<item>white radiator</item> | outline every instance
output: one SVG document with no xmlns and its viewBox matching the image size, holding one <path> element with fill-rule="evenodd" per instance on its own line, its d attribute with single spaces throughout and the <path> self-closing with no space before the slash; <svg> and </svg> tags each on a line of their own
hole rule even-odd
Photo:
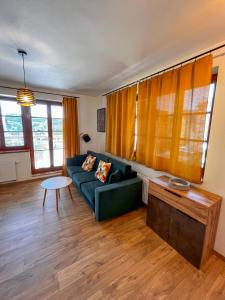
<svg viewBox="0 0 225 300">
<path fill-rule="evenodd" d="M 146 176 L 142 174 L 138 173 L 138 177 L 143 181 L 142 190 L 142 200 L 146 205 L 148 202 L 148 192 L 149 182 L 149 178 Z"/>
<path fill-rule="evenodd" d="M 16 168 L 16 162 L 14 161 L 1 161 L 0 164 L 0 182 L 5 182 L 16 181 L 17 177 Z"/>
</svg>

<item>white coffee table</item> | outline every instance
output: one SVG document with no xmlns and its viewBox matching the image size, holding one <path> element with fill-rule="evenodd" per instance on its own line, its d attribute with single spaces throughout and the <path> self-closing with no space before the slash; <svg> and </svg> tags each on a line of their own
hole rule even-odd
<svg viewBox="0 0 225 300">
<path fill-rule="evenodd" d="M 44 189 L 45 189 L 43 202 L 43 206 L 45 205 L 45 201 L 47 192 L 47 190 L 55 190 L 56 192 L 56 206 L 58 212 L 58 203 L 60 196 L 60 189 L 65 187 L 69 187 L 68 188 L 72 202 L 73 201 L 72 194 L 69 186 L 72 182 L 72 180 L 70 177 L 62 176 L 56 176 L 58 177 L 53 177 L 45 180 L 41 183 L 41 187 Z"/>
</svg>

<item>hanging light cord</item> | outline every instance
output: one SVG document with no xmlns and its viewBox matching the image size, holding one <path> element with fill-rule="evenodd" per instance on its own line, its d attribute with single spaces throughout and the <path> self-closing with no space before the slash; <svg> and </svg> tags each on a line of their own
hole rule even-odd
<svg viewBox="0 0 225 300">
<path fill-rule="evenodd" d="M 25 88 L 26 88 L 26 84 L 25 73 L 24 58 L 24 53 L 22 53 L 23 67 L 24 83 Z"/>
</svg>

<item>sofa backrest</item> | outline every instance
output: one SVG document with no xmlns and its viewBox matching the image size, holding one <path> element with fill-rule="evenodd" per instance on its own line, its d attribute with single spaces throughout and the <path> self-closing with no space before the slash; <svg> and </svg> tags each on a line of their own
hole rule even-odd
<svg viewBox="0 0 225 300">
<path fill-rule="evenodd" d="M 121 171 L 122 179 L 126 179 L 128 175 L 131 171 L 131 166 L 122 162 L 120 162 L 120 161 L 110 157 L 108 157 L 109 162 L 113 165 L 111 165 L 110 173 L 112 173 L 117 170 Z"/>
<path fill-rule="evenodd" d="M 108 157 L 105 155 L 101 153 L 97 153 L 93 151 L 88 150 L 87 153 L 87 155 L 91 155 L 97 158 L 96 159 L 94 166 L 94 170 L 97 170 L 98 165 L 100 160 L 102 160 L 106 162 L 108 162 Z"/>
<path fill-rule="evenodd" d="M 100 159 L 106 162 L 110 162 L 112 164 L 111 167 L 109 174 L 109 175 L 113 173 L 114 171 L 118 170 L 120 171 L 122 176 L 122 180 L 131 178 L 136 177 L 134 173 L 136 173 L 131 170 L 131 165 L 125 163 L 101 153 L 97 153 L 93 151 L 87 151 L 87 154 L 89 154 L 96 157 L 96 160 L 94 168 L 97 169 Z"/>
</svg>

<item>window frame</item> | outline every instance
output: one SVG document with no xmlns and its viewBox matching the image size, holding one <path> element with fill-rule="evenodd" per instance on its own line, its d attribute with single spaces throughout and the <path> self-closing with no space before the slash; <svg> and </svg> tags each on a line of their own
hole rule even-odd
<svg viewBox="0 0 225 300">
<path fill-rule="evenodd" d="M 23 128 L 24 142 L 24 146 L 5 146 L 4 131 L 2 119 L 1 106 L 0 107 L 0 153 L 8 153 L 20 151 L 29 151 L 31 160 L 31 170 L 32 174 L 36 174 L 54 171 L 62 170 L 63 166 L 54 167 L 53 152 L 54 151 L 53 146 L 53 136 L 52 123 L 51 110 L 51 106 L 62 106 L 62 103 L 57 101 L 51 101 L 37 99 L 36 104 L 43 104 L 47 105 L 47 111 L 48 133 L 49 142 L 50 162 L 50 167 L 37 169 L 35 167 L 34 153 L 33 138 L 32 123 L 31 108 L 27 107 L 21 106 L 21 115 Z M 15 97 L 4 96 L 0 96 L 0 100 L 11 101 L 16 102 Z"/>
<path fill-rule="evenodd" d="M 47 105 L 47 114 L 48 132 L 49 142 L 50 162 L 50 167 L 46 168 L 35 169 L 34 149 L 33 146 L 33 139 L 32 122 L 31 109 L 29 109 L 30 117 L 31 134 L 30 134 L 32 145 L 30 149 L 31 157 L 31 164 L 32 174 L 35 174 L 49 172 L 53 171 L 62 170 L 63 166 L 60 166 L 54 167 L 53 152 L 54 151 L 53 146 L 53 135 L 52 124 L 51 109 L 51 105 L 58 106 L 62 106 L 62 103 L 56 101 L 38 100 L 35 102 L 38 104 L 43 104 Z"/>
</svg>

